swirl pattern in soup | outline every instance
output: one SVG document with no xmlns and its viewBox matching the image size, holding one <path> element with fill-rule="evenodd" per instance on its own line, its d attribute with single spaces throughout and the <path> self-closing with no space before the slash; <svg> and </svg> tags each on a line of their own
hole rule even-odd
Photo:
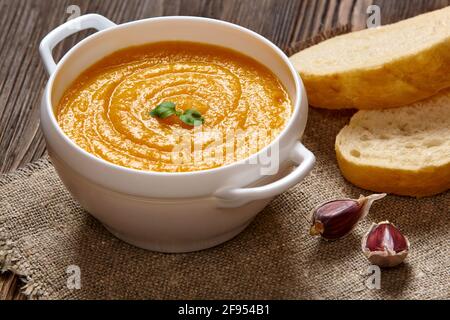
<svg viewBox="0 0 450 320">
<path fill-rule="evenodd" d="M 292 104 L 284 88 L 277 77 L 268 69 L 253 59 L 225 48 L 190 42 L 162 42 L 124 49 L 104 58 L 81 74 L 65 92 L 56 110 L 57 120 L 64 133 L 79 146 L 93 155 L 118 165 L 141 170 L 168 172 L 196 171 L 214 168 L 246 158 L 270 143 L 284 127 L 292 112 Z M 149 112 L 159 104 L 168 101 L 175 103 L 178 110 L 197 109 L 202 115 L 205 123 L 199 127 L 189 127 L 174 116 L 163 119 L 152 117 Z"/>
</svg>

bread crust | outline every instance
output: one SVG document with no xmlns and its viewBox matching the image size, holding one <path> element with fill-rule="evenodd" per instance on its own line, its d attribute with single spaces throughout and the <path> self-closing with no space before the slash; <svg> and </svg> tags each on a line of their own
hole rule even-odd
<svg viewBox="0 0 450 320">
<path fill-rule="evenodd" d="M 431 96 L 450 86 L 450 37 L 446 40 L 414 55 L 406 56 L 376 68 L 364 69 L 355 69 L 337 73 L 320 75 L 300 71 L 304 83 L 308 94 L 309 101 L 312 106 L 329 109 L 355 108 L 360 109 L 380 109 L 404 106 Z"/>
<path fill-rule="evenodd" d="M 342 174 L 349 182 L 361 188 L 377 192 L 384 192 L 398 195 L 420 197 L 431 196 L 446 191 L 450 189 L 450 163 L 439 167 L 424 167 L 418 170 L 395 169 L 391 168 L 359 164 L 344 156 L 339 147 L 339 134 L 336 139 L 335 149 L 338 164 Z"/>
</svg>

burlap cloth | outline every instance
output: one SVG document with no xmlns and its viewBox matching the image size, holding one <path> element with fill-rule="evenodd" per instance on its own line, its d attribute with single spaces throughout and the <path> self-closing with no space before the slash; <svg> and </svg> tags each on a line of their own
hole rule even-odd
<svg viewBox="0 0 450 320">
<path fill-rule="evenodd" d="M 73 200 L 63 186 L 47 158 L 0 178 L 0 266 L 3 271 L 10 270 L 20 275 L 25 282 L 24 293 L 33 298 L 58 299 L 78 298 L 89 299 L 125 298 L 130 299 L 327 299 L 450 299 L 450 259 L 449 244 L 450 192 L 422 199 L 390 196 L 374 204 L 369 215 L 351 235 L 339 241 L 327 242 L 309 235 L 307 217 L 310 210 L 318 204 L 330 198 L 354 197 L 371 192 L 356 188 L 342 178 L 337 167 L 334 151 L 334 139 L 339 130 L 349 121 L 352 111 L 334 112 L 310 108 L 309 119 L 303 142 L 318 157 L 315 169 L 304 181 L 275 199 L 254 221 L 245 231 L 230 241 L 211 249 L 187 254 L 165 254 L 146 251 L 127 244 L 115 238 Z M 392 221 L 408 236 L 411 243 L 410 255 L 405 263 L 395 268 L 381 270 L 381 289 L 370 289 L 367 285 L 369 263 L 363 255 L 360 246 L 361 238 L 371 223 L 387 219 Z M 78 265 L 81 271 L 81 290 L 70 290 L 67 286 L 67 269 L 68 265 Z"/>
</svg>

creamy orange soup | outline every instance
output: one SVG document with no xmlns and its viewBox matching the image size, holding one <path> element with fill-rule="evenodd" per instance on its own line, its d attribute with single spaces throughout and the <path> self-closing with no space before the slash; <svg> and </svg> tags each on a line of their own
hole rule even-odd
<svg viewBox="0 0 450 320">
<path fill-rule="evenodd" d="M 254 59 L 225 48 L 189 42 L 162 42 L 124 49 L 106 57 L 85 71 L 72 83 L 63 96 L 56 110 L 56 117 L 63 131 L 79 146 L 95 156 L 121 166 L 143 170 L 167 172 L 177 172 L 203 170 L 217 167 L 246 158 L 271 142 L 284 127 L 292 112 L 292 105 L 284 87 L 273 73 Z M 204 120 L 201 126 L 189 126 L 173 115 L 163 119 L 150 115 L 150 111 L 163 102 L 173 102 L 179 111 L 194 109 L 200 112 Z"/>
</svg>

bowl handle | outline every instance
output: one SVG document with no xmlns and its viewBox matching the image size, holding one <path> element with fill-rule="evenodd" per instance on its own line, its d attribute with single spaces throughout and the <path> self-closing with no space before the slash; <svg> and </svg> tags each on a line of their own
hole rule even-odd
<svg viewBox="0 0 450 320">
<path fill-rule="evenodd" d="M 241 206 L 255 200 L 268 199 L 278 195 L 300 182 L 313 168 L 315 161 L 315 157 L 312 152 L 307 149 L 299 142 L 297 142 L 290 155 L 290 160 L 294 162 L 297 166 L 294 170 L 284 177 L 267 185 L 251 188 L 227 188 L 219 190 L 213 194 L 219 199 L 219 207 L 224 208 L 233 208 Z"/>
<path fill-rule="evenodd" d="M 93 28 L 99 31 L 116 26 L 116 24 L 101 15 L 95 14 L 88 14 L 70 20 L 53 30 L 41 41 L 39 49 L 42 60 L 49 75 L 50 75 L 56 70 L 56 64 L 52 55 L 52 51 L 57 44 L 64 39 L 69 36 L 80 31 Z"/>
</svg>

